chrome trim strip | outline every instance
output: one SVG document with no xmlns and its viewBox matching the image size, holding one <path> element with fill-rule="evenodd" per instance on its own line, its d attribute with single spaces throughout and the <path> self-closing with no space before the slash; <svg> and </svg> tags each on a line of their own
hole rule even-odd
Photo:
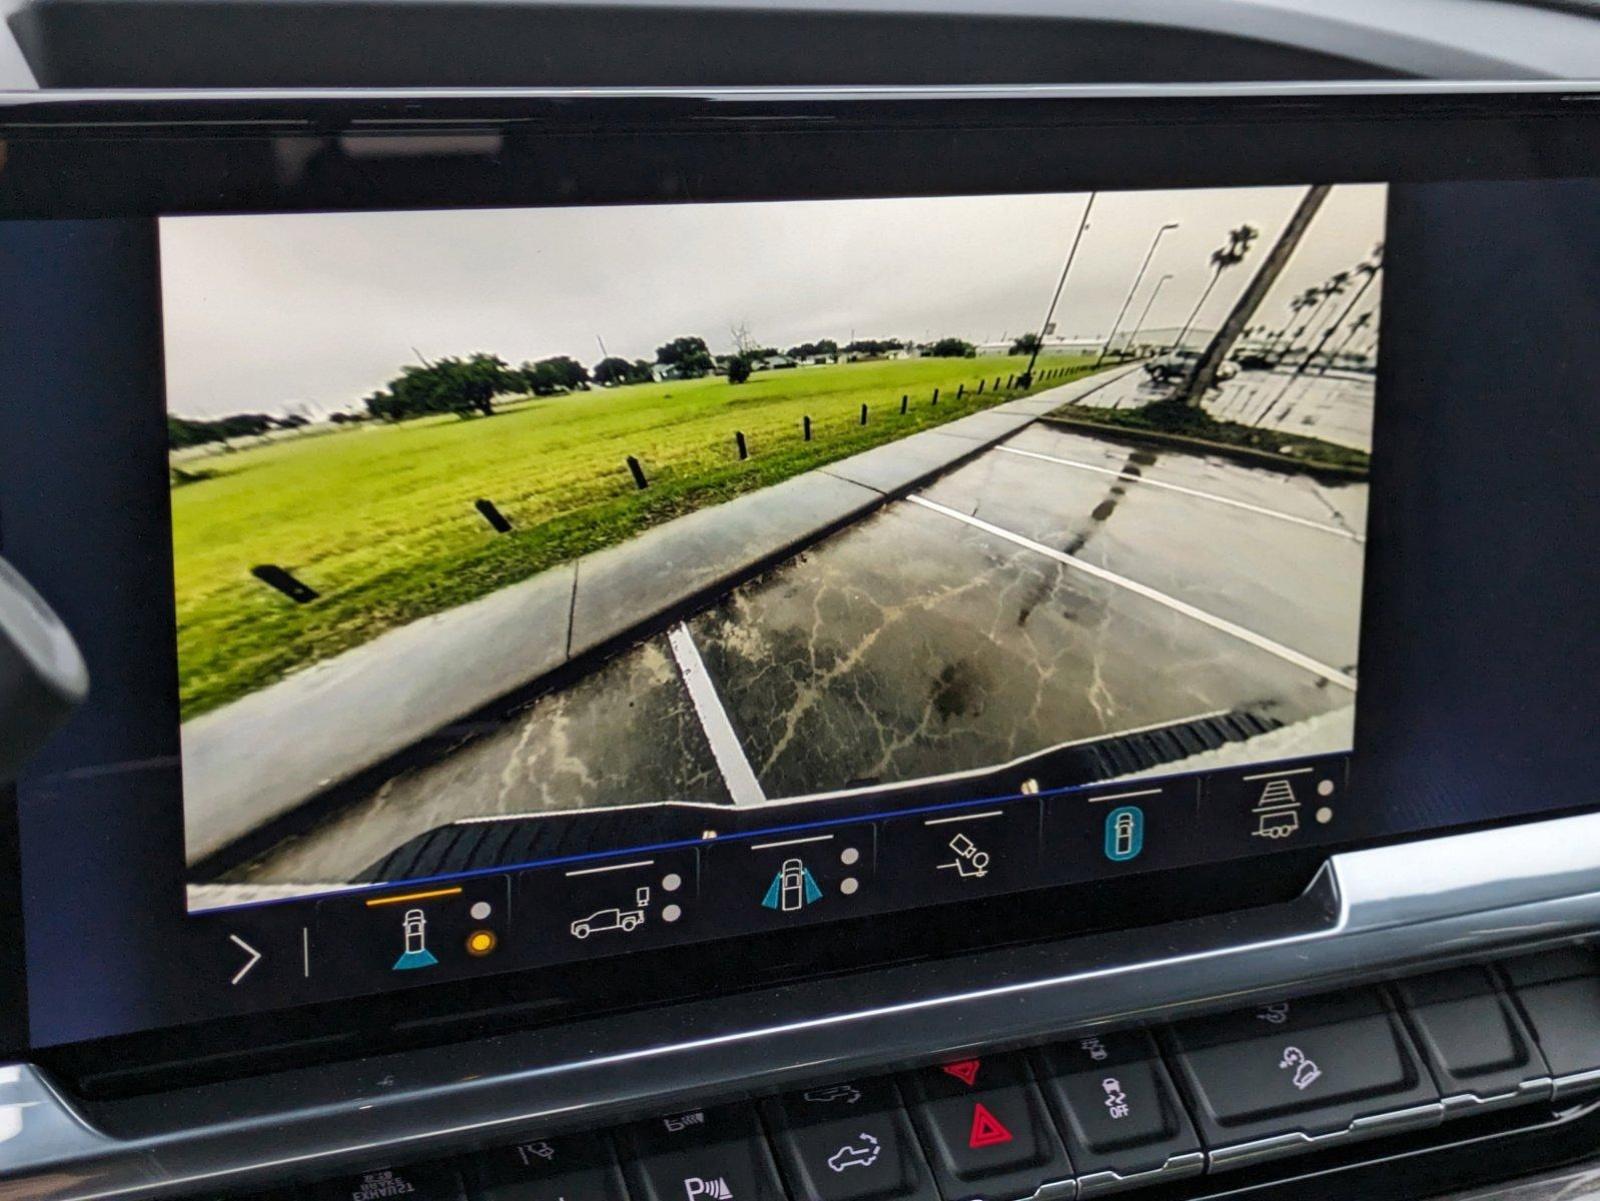
<svg viewBox="0 0 1600 1201">
<path fill-rule="evenodd" d="M 1186 100 L 1423 97 L 1544 96 L 1588 99 L 1600 93 L 1600 78 L 1564 80 L 1426 80 L 1335 81 L 1192 84 L 1055 84 L 900 86 L 858 85 L 822 88 L 810 86 L 737 87 L 467 87 L 243 88 L 127 88 L 0 90 L 0 111 L 66 105 L 247 102 L 251 103 L 327 101 L 346 103 L 416 101 L 555 101 L 670 100 L 725 104 L 871 101 L 1028 100 Z"/>
<path fill-rule="evenodd" d="M 1554 1097 L 1554 1081 L 1548 1076 L 1523 1080 L 1514 1089 L 1486 1096 L 1470 1092 L 1454 1094 L 1442 1098 L 1445 1120 L 1449 1120 L 1537 1101 L 1551 1101 Z"/>
<path fill-rule="evenodd" d="M 32 1067 L 22 1066 L 0 1090 L 0 1180 L 26 1180 L 31 1201 L 154 1198 L 201 1187 L 245 1191 L 292 1176 L 311 1177 L 535 1135 L 605 1125 L 713 1097 L 747 1096 L 839 1076 L 921 1063 L 976 1049 L 1038 1042 L 1067 1033 L 1129 1025 L 1544 947 L 1600 929 L 1600 814 L 1585 814 L 1333 856 L 1303 896 L 1283 905 L 788 985 L 730 1003 L 712 999 L 519 1033 L 103 1103 L 70 1102 Z M 1439 1121 L 1444 1107 L 1436 1104 L 1379 1119 L 1385 1132 L 1398 1120 Z M 1567 1091 L 1590 1079 L 1569 1077 Z"/>
<path fill-rule="evenodd" d="M 1202 1150 L 1170 1156 L 1161 1168 L 1124 1175 L 1110 1170 L 1095 1172 L 1078 1176 L 1078 1196 L 1085 1198 L 1122 1190 L 1162 1183 L 1204 1173 L 1207 1158 Z"/>
<path fill-rule="evenodd" d="M 1209 1171 L 1216 1172 L 1252 1165 L 1266 1160 L 1320 1149 L 1333 1144 L 1427 1128 L 1442 1124 L 1445 1109 L 1439 1101 L 1399 1110 L 1359 1117 L 1351 1121 L 1345 1129 L 1314 1135 L 1297 1130 L 1207 1151 Z"/>
<path fill-rule="evenodd" d="M 1569 1100 L 1574 1096 L 1600 1087 L 1600 1069 L 1594 1069 L 1557 1078 L 1554 1083 L 1554 1100 L 1558 1102 Z"/>
</svg>

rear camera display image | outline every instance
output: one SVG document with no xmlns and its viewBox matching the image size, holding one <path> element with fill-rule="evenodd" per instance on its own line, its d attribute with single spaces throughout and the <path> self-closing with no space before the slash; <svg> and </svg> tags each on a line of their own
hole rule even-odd
<svg viewBox="0 0 1600 1201">
<path fill-rule="evenodd" d="M 1155 834 L 1137 782 L 1188 773 L 1235 772 L 1251 847 L 1276 850 L 1333 815 L 1329 783 L 1239 770 L 1351 750 L 1383 273 L 1384 185 L 1322 185 L 906 199 L 162 218 L 160 240 L 189 907 L 206 909 L 678 841 L 755 810 L 776 830 L 845 804 L 864 819 L 934 795 L 942 804 L 1105 786 L 1089 851 L 1101 864 L 1137 861 Z M 748 866 L 751 897 L 779 914 L 852 889 L 862 866 L 772 845 Z M 572 939 L 620 944 L 673 893 L 667 860 L 571 919 Z M 993 851 L 976 826 L 938 833 L 937 879 L 982 879 Z M 402 914 L 409 968 L 435 946 L 421 910 Z M 475 925 L 460 936 L 485 955 L 498 935 Z"/>
</svg>

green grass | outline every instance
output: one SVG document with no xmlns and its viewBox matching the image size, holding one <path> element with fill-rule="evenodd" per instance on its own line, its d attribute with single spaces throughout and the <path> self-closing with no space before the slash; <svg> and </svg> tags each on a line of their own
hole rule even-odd
<svg viewBox="0 0 1600 1201">
<path fill-rule="evenodd" d="M 736 387 L 721 377 L 641 385 L 508 403 L 489 419 L 444 417 L 318 433 L 184 462 L 185 481 L 172 491 L 181 706 L 187 720 L 405 623 L 456 606 L 576 556 L 614 545 L 666 520 L 771 484 L 847 455 L 988 407 L 1019 393 L 971 395 L 979 379 L 1015 374 L 1026 364 L 1022 358 L 874 362 L 763 373 Z M 321 594 L 309 605 L 296 605 L 248 575 L 258 563 L 285 566 Z M 1092 358 L 1041 358 L 1038 370 L 1063 369 L 1045 388 L 1091 371 Z M 492 500 L 514 525 L 512 534 L 496 535 L 472 506 L 479 497 Z M 624 460 L 631 454 L 641 459 L 651 483 L 645 492 L 635 489 Z M 734 430 L 748 438 L 752 458 L 737 460 Z M 801 416 L 813 417 L 814 441 L 801 441 Z M 901 394 L 911 396 L 908 415 L 898 413 Z M 869 424 L 858 424 L 862 403 L 870 405 Z"/>
</svg>

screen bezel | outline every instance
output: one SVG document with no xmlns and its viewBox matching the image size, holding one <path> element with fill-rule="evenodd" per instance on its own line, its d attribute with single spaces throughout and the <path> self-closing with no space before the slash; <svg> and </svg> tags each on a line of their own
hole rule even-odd
<svg viewBox="0 0 1600 1201">
<path fill-rule="evenodd" d="M 438 206 L 447 193 L 457 206 L 552 203 L 948 194 L 952 164 L 968 183 L 962 192 L 1071 191 L 1091 186 L 1175 186 L 1173 162 L 1185 163 L 1184 186 L 1302 182 L 1327 176 L 1330 154 L 1340 181 L 1458 179 L 1465 161 L 1475 179 L 1592 173 L 1593 118 L 1564 98 L 1546 95 L 1421 96 L 1392 94 L 1127 97 L 963 96 L 707 96 L 569 97 L 495 95 L 381 96 L 41 100 L 12 107 L 0 126 L 11 148 L 0 218 Z M 1215 888 L 1237 871 L 1198 868 L 1116 885 L 1081 885 L 1034 895 L 1023 939 L 1057 936 L 1095 926 L 1058 917 L 1114 899 L 1140 925 L 1192 913 L 1181 899 L 1202 891 L 1212 911 L 1291 896 L 1339 846 L 1254 857 L 1250 887 Z M 742 952 L 750 957 L 747 986 L 883 963 L 886 959 L 958 953 L 986 943 L 931 935 L 922 910 L 875 920 L 885 937 L 842 953 L 838 926 L 671 951 L 709 962 Z M 501 139 L 499 153 L 463 172 L 460 159 L 332 165 L 295 184 L 239 165 L 281 152 L 284 137 L 314 150 L 347 136 L 384 137 L 422 130 Z M 291 1047 L 310 1036 L 353 1051 L 348 1009 L 336 1005 L 194 1026 L 183 1058 L 210 1056 L 247 1042 Z M 539 1000 L 518 1002 L 517 1021 L 555 1021 L 576 1011 L 628 959 L 540 973 Z M 490 991 L 491 980 L 393 993 L 357 1026 L 384 1027 L 396 1007 L 452 1019 L 436 1029 L 459 1037 L 460 1013 Z M 81 1068 L 112 1047 L 131 1064 L 150 1063 L 170 1055 L 171 1039 L 149 1032 L 84 1045 L 60 1062 Z M 1043 140 L 1073 137 L 1066 162 L 1037 163 Z M 1121 163 L 1121 174 L 1088 171 L 1097 150 Z M 935 172 L 925 149 L 933 135 L 946 150 Z M 1256 139 L 1270 132 L 1276 154 L 1263 165 Z M 980 939 L 994 934 L 976 907 L 970 924 Z M 1375 582 L 1369 571 L 1363 614 L 1363 646 Z M 1012 166 L 1019 160 L 1035 171 L 1020 188 Z M 649 1003 L 624 991 L 606 993 L 622 1005 Z M 595 154 L 601 138 L 626 153 Z M 1357 747 L 1369 722 L 1358 709 Z M 1386 140 L 1402 118 L 1408 131 Z"/>
</svg>

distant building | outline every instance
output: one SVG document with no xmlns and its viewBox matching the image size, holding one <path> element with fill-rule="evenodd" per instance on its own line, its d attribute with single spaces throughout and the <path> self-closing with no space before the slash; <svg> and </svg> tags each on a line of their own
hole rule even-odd
<svg viewBox="0 0 1600 1201">
<path fill-rule="evenodd" d="M 657 382 L 686 378 L 679 364 L 665 364 L 657 362 L 650 365 L 652 379 Z"/>
<path fill-rule="evenodd" d="M 1057 354 L 1074 355 L 1098 353 L 1104 344 L 1104 338 L 1097 336 L 1075 336 L 1047 335 L 1041 349 L 1041 354 Z M 977 344 L 978 356 L 1007 356 L 1013 353 L 1012 348 L 1020 334 Z"/>
<path fill-rule="evenodd" d="M 773 354 L 752 361 L 751 366 L 753 371 L 778 370 L 799 367 L 798 361 L 785 354 Z"/>
</svg>

